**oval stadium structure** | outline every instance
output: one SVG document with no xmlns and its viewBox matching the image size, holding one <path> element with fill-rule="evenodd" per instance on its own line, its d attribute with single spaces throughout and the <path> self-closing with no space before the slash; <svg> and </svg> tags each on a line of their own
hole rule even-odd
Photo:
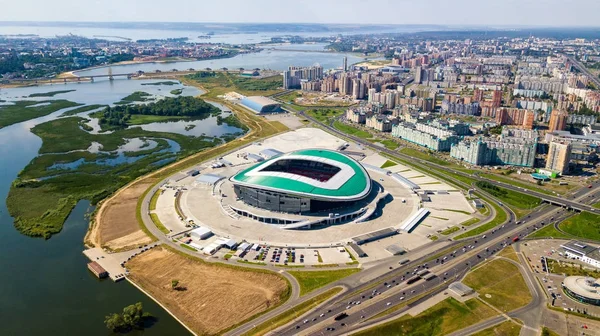
<svg viewBox="0 0 600 336">
<path fill-rule="evenodd" d="M 295 151 L 277 156 L 252 166 L 238 173 L 230 178 L 237 198 L 252 206 L 272 211 L 292 213 L 318 212 L 341 207 L 365 198 L 369 195 L 372 187 L 371 178 L 361 164 L 349 157 L 336 151 L 320 149 L 308 149 Z"/>
</svg>

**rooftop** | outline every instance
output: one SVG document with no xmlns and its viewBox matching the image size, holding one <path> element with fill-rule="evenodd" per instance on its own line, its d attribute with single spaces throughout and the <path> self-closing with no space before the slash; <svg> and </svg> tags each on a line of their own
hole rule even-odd
<svg viewBox="0 0 600 336">
<path fill-rule="evenodd" d="M 343 154 L 331 150 L 313 149 L 308 149 L 292 152 L 272 158 L 243 170 L 230 179 L 233 183 L 251 187 L 306 196 L 313 198 L 321 196 L 328 199 L 353 200 L 361 199 L 368 194 L 371 188 L 371 179 L 363 167 L 355 160 Z M 303 171 L 303 167 L 295 167 L 294 169 L 280 168 L 293 161 L 300 163 L 307 162 L 309 163 Z M 315 172 L 311 170 L 319 164 L 324 168 L 327 172 Z"/>
</svg>

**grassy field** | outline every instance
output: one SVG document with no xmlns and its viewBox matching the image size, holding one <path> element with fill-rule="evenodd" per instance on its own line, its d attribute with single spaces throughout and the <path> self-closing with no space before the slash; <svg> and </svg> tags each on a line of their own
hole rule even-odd
<svg viewBox="0 0 600 336">
<path fill-rule="evenodd" d="M 458 236 L 454 237 L 454 239 L 460 239 L 470 237 L 481 234 L 505 222 L 508 217 L 506 211 L 494 202 L 481 197 L 486 201 L 494 208 L 496 212 L 496 216 L 489 222 L 478 227 L 468 231 Z"/>
<path fill-rule="evenodd" d="M 390 167 L 395 166 L 398 164 L 390 160 L 388 160 L 380 167 L 382 168 L 386 168 Z"/>
<path fill-rule="evenodd" d="M 372 135 L 368 132 L 354 127 L 338 121 L 333 122 L 334 129 L 335 128 L 340 131 L 345 133 L 351 135 L 364 139 L 368 139 L 372 138 Z"/>
<path fill-rule="evenodd" d="M 555 225 L 547 225 L 543 227 L 542 228 L 535 231 L 531 234 L 526 237 L 529 238 L 551 238 L 558 239 L 562 238 L 569 239 L 574 238 L 574 237 L 557 230 L 554 226 Z"/>
<path fill-rule="evenodd" d="M 279 75 L 265 78 L 252 78 L 242 77 L 235 73 L 225 72 L 214 73 L 203 71 L 195 74 L 186 76 L 180 80 L 185 84 L 200 85 L 204 89 L 208 91 L 204 96 L 208 98 L 215 98 L 226 93 L 234 91 L 244 95 L 255 95 L 268 96 L 282 91 L 281 87 L 283 84 L 283 77 Z"/>
<path fill-rule="evenodd" d="M 343 109 L 331 109 L 321 108 L 319 109 L 311 109 L 306 111 L 306 114 L 316 119 L 320 122 L 327 124 L 328 124 L 332 121 L 331 120 L 345 113 Z"/>
<path fill-rule="evenodd" d="M 169 232 L 169 231 L 162 223 L 158 217 L 158 215 L 153 213 L 151 213 L 150 216 L 155 226 L 157 226 L 158 229 L 165 234 L 168 234 Z"/>
<path fill-rule="evenodd" d="M 400 145 L 395 141 L 390 139 L 386 139 L 384 140 L 378 141 L 382 144 L 388 149 L 393 150 L 397 149 Z"/>
<path fill-rule="evenodd" d="M 6 105 L 0 106 L 0 128 L 25 121 L 45 116 L 65 108 L 80 106 L 80 104 L 65 100 L 54 100 L 50 101 L 18 101 L 13 105 Z M 32 106 L 39 104 L 47 104 L 48 105 Z"/>
<path fill-rule="evenodd" d="M 152 123 L 157 122 L 163 122 L 183 120 L 193 119 L 186 116 L 169 116 L 147 115 L 139 115 L 130 115 L 130 119 L 127 122 L 128 125 L 140 125 Z"/>
<path fill-rule="evenodd" d="M 478 218 L 471 218 L 459 224 L 462 226 L 470 226 L 474 224 L 476 224 L 480 222 L 480 219 Z"/>
<path fill-rule="evenodd" d="M 411 148 L 408 147 L 401 149 L 400 152 L 406 155 L 408 155 L 414 158 L 416 158 L 424 160 L 440 165 L 444 166 L 448 166 L 452 165 L 451 163 L 445 160 L 436 157 L 429 153 L 427 153 Z"/>
<path fill-rule="evenodd" d="M 542 330 L 541 336 L 560 336 L 559 334 L 546 327 L 543 327 Z"/>
<path fill-rule="evenodd" d="M 440 232 L 443 235 L 449 235 L 456 232 L 460 230 L 460 228 L 456 226 L 453 226 L 449 228 Z"/>
<path fill-rule="evenodd" d="M 257 336 L 264 335 L 271 331 L 288 323 L 306 313 L 340 292 L 343 289 L 339 287 L 335 287 L 323 293 L 297 305 L 285 312 L 254 327 L 241 336 Z"/>
<path fill-rule="evenodd" d="M 156 191 L 152 197 L 151 200 L 149 204 L 149 210 L 151 211 L 156 210 L 156 207 L 158 199 L 162 192 L 160 189 Z"/>
<path fill-rule="evenodd" d="M 497 325 L 481 331 L 471 335 L 473 336 L 517 336 L 520 334 L 521 326 L 511 321 L 507 321 Z"/>
<path fill-rule="evenodd" d="M 559 227 L 567 233 L 572 235 L 578 237 L 600 241 L 600 216 L 587 212 L 582 212 L 572 217 L 567 219 L 559 224 Z"/>
<path fill-rule="evenodd" d="M 521 218 L 528 213 L 534 208 L 541 204 L 541 199 L 537 197 L 532 196 L 522 193 L 498 187 L 486 181 L 479 181 L 475 185 L 478 187 L 510 206 L 517 216 L 517 218 Z"/>
<path fill-rule="evenodd" d="M 472 288 L 479 293 L 479 297 L 493 306 L 504 312 L 508 312 L 526 305 L 531 301 L 532 297 L 526 284 L 517 266 L 506 260 L 492 260 L 472 271 L 464 278 L 463 283 Z"/>
<path fill-rule="evenodd" d="M 600 278 L 600 271 L 588 269 L 583 267 L 582 265 L 568 262 L 559 261 L 552 259 L 547 258 L 548 270 L 552 273 L 558 274 L 560 275 L 564 274 L 567 276 L 585 276 L 589 277 Z"/>
<path fill-rule="evenodd" d="M 361 270 L 357 268 L 346 269 L 325 271 L 289 271 L 289 273 L 296 278 L 300 286 L 300 295 L 302 296 L 314 290 L 322 287 L 328 284 L 358 272 Z"/>
<path fill-rule="evenodd" d="M 407 315 L 400 318 L 375 327 L 367 330 L 352 334 L 354 336 L 394 336 L 417 335 L 429 336 L 446 335 L 484 320 L 497 314 L 494 310 L 490 308 L 476 299 L 472 299 L 462 303 L 452 298 L 448 298 L 414 317 Z"/>
</svg>

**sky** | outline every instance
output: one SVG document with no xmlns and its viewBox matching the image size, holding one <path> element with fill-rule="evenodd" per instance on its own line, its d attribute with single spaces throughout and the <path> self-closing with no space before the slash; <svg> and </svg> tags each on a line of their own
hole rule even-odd
<svg viewBox="0 0 600 336">
<path fill-rule="evenodd" d="M 77 21 L 100 22 L 118 21 L 125 22 L 133 21 L 156 22 L 225 22 L 330 23 L 371 24 L 431 24 L 454 25 L 483 25 L 490 26 L 507 25 L 530 26 L 599 26 L 600 0 L 396 0 L 204 0 L 179 0 L 175 1 L 151 0 L 0 0 L 0 21 Z"/>
</svg>

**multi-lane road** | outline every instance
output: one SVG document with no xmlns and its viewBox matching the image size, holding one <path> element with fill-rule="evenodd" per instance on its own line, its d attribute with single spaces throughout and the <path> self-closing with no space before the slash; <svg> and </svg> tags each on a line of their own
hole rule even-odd
<svg viewBox="0 0 600 336">
<path fill-rule="evenodd" d="M 421 299 L 412 303 L 381 319 L 397 315 L 425 300 L 442 290 L 446 289 L 448 284 L 462 277 L 473 267 L 493 256 L 503 248 L 513 243 L 514 238 L 521 239 L 543 226 L 548 225 L 550 220 L 561 220 L 572 214 L 565 210 L 558 207 L 550 211 L 535 211 L 526 218 L 523 223 L 517 225 L 513 214 L 509 211 L 511 215 L 506 224 L 500 226 L 485 234 L 485 239 L 483 234 L 469 241 L 463 241 L 451 251 L 427 262 L 425 257 L 409 266 L 399 268 L 394 272 L 394 276 L 388 279 L 383 283 L 364 291 L 367 286 L 362 286 L 346 294 L 346 299 L 316 310 L 288 328 L 276 333 L 278 335 L 293 335 L 302 334 L 319 335 L 323 333 L 330 335 L 340 335 L 345 334 L 353 330 L 377 323 L 380 319 L 366 320 L 388 309 L 426 293 Z M 412 284 L 407 284 L 407 280 L 415 276 L 417 271 L 426 270 L 436 275 L 434 279 L 428 280 L 421 279 Z M 348 317 L 335 322 L 334 317 L 344 312 L 348 313 Z M 515 313 L 539 303 L 533 302 Z"/>
<path fill-rule="evenodd" d="M 564 55 L 573 65 L 576 68 L 581 72 L 589 77 L 591 81 L 593 81 L 596 86 L 600 88 L 600 79 L 589 71 L 587 68 L 573 57 L 569 55 L 564 54 Z"/>
</svg>

